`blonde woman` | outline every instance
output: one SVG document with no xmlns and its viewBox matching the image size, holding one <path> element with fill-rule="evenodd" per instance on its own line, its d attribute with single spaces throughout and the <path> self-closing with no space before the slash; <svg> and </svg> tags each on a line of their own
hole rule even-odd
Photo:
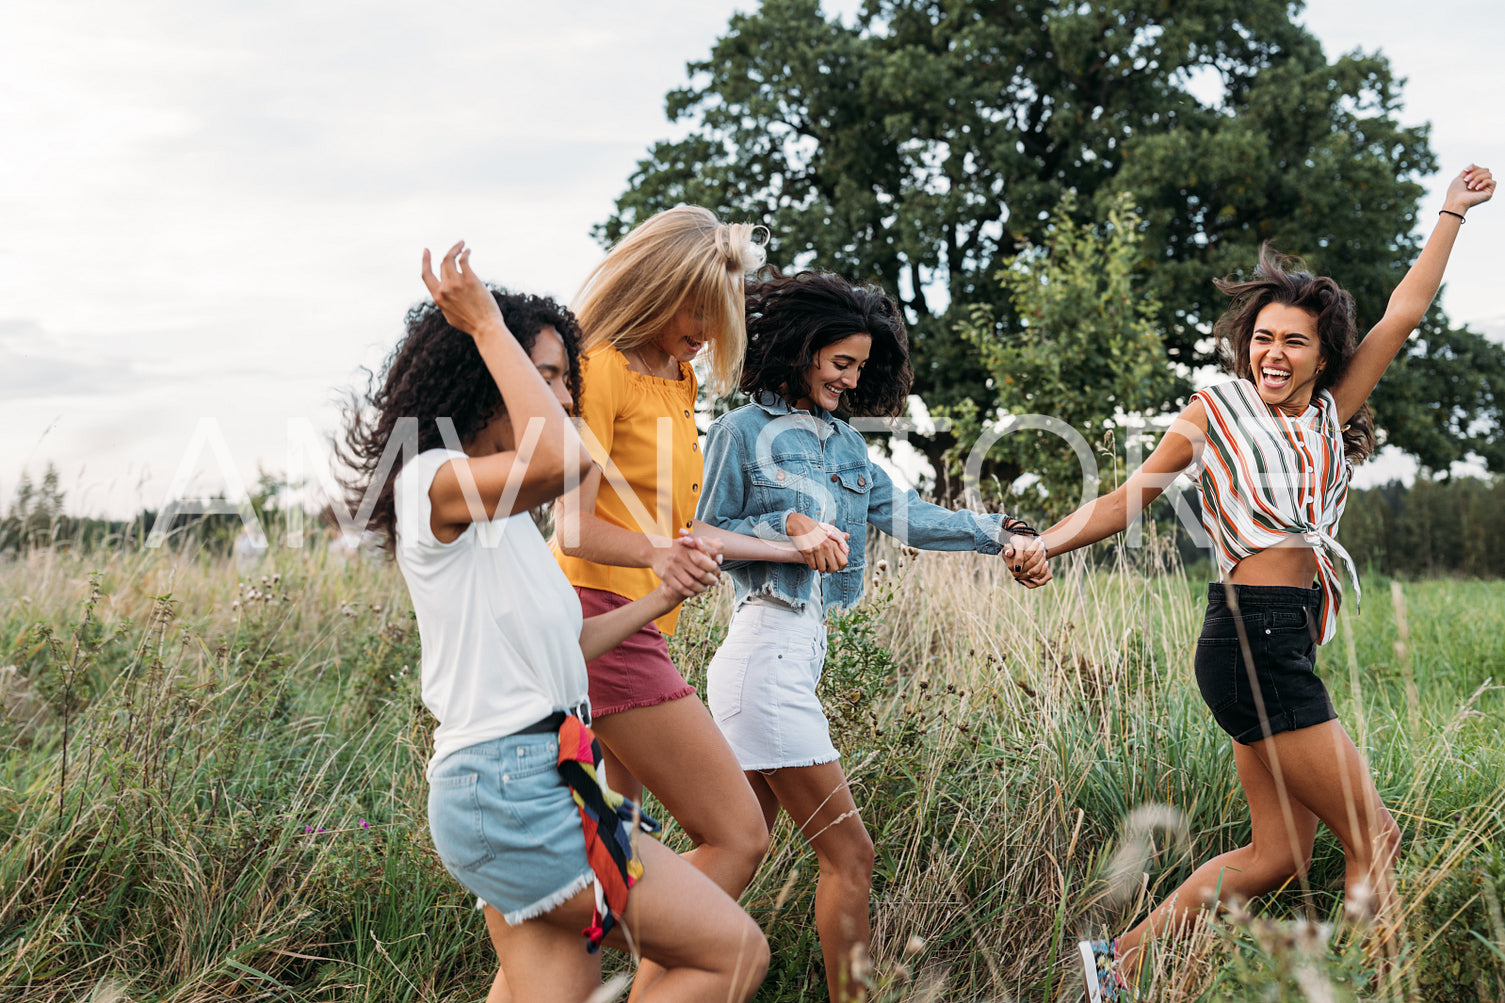
<svg viewBox="0 0 1505 1003">
<path fill-rule="evenodd" d="M 736 387 L 745 350 L 744 291 L 746 278 L 764 263 L 753 225 L 722 223 L 705 209 L 681 205 L 651 217 L 616 245 L 586 280 L 574 306 L 586 337 L 580 410 L 582 434 L 597 463 L 576 491 L 563 497 L 556 508 L 555 557 L 578 593 L 586 617 L 610 612 L 654 591 L 661 581 L 673 589 L 690 581 L 696 549 L 671 545 L 681 533 L 690 533 L 728 560 L 804 561 L 798 548 L 718 530 L 693 518 L 704 485 L 702 454 L 694 416 L 699 384 L 690 362 L 703 355 L 717 392 Z M 710 713 L 669 658 L 666 637 L 676 628 L 677 607 L 588 665 L 593 727 L 605 748 L 606 772 L 613 788 L 637 800 L 646 786 L 696 844 L 686 858 L 735 899 L 743 891 L 766 850 L 768 835 L 757 800 Z M 651 984 L 656 974 L 645 964 L 634 992 Z"/>
</svg>

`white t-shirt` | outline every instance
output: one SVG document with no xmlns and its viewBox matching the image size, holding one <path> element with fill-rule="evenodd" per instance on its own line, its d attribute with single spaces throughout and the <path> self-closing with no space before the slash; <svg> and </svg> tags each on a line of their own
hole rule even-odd
<svg viewBox="0 0 1505 1003">
<path fill-rule="evenodd" d="M 403 467 L 395 482 L 396 558 L 412 598 L 420 634 L 422 699 L 438 721 L 428 773 L 447 755 L 466 747 L 510 734 L 561 709 L 573 708 L 588 698 L 587 673 L 579 641 L 582 624 L 581 603 L 527 512 L 469 525 L 454 542 L 442 543 L 432 534 L 429 489 L 439 468 L 453 459 L 466 459 L 459 450 L 427 449 Z"/>
</svg>

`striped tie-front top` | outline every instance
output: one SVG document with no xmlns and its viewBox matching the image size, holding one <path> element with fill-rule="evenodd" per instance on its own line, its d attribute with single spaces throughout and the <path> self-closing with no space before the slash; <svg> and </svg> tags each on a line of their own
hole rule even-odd
<svg viewBox="0 0 1505 1003">
<path fill-rule="evenodd" d="M 1359 587 L 1352 559 L 1334 537 L 1346 503 L 1351 464 L 1345 455 L 1336 403 L 1328 390 L 1318 392 L 1300 418 L 1293 418 L 1265 404 L 1250 381 L 1237 379 L 1200 390 L 1192 398 L 1202 402 L 1207 412 L 1206 443 L 1202 452 L 1199 485 L 1204 525 L 1214 543 L 1220 571 L 1225 577 L 1240 560 L 1280 544 L 1289 545 L 1294 534 L 1314 549 L 1322 595 L 1320 641 L 1325 644 L 1336 633 L 1336 615 L 1343 591 L 1333 557 L 1344 562 L 1358 601 Z"/>
</svg>

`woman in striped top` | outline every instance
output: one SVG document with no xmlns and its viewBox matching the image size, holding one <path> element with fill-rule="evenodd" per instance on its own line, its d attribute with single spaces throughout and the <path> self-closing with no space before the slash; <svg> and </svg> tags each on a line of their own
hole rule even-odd
<svg viewBox="0 0 1505 1003">
<path fill-rule="evenodd" d="M 1052 527 L 1041 539 L 1052 557 L 1121 532 L 1182 471 L 1200 466 L 1199 486 L 1205 524 L 1215 543 L 1221 581 L 1212 584 L 1195 662 L 1199 687 L 1216 720 L 1232 736 L 1234 760 L 1249 807 L 1253 834 L 1250 843 L 1207 861 L 1141 922 L 1116 940 L 1081 942 L 1090 1000 L 1116 1000 L 1136 968 L 1138 947 L 1148 934 L 1179 936 L 1207 903 L 1269 892 L 1302 874 L 1308 865 L 1319 820 L 1336 833 L 1346 853 L 1345 891 L 1350 912 L 1387 914 L 1394 898 L 1393 863 L 1401 837 L 1358 750 L 1338 720 L 1314 665 L 1316 645 L 1332 638 L 1345 577 L 1359 590 L 1351 559 L 1335 539 L 1353 463 L 1365 459 L 1375 446 L 1366 399 L 1431 304 L 1466 211 L 1492 197 L 1495 184 L 1489 171 L 1471 165 L 1450 183 L 1439 219 L 1421 254 L 1391 296 L 1384 317 L 1357 346 L 1353 298 L 1330 278 L 1310 276 L 1265 247 L 1252 281 L 1217 283 L 1233 302 L 1214 330 L 1225 366 L 1238 378 L 1197 392 L 1148 460 L 1120 487 Z"/>
</svg>

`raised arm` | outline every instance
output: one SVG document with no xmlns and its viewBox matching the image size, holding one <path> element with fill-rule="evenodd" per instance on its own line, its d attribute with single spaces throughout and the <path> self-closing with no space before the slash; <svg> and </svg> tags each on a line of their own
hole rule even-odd
<svg viewBox="0 0 1505 1003">
<path fill-rule="evenodd" d="M 565 490 L 567 479 L 574 480 L 590 467 L 591 460 L 555 392 L 544 380 L 533 361 L 506 326 L 494 297 L 469 266 L 470 251 L 461 241 L 452 247 L 442 260 L 437 278 L 432 270 L 430 251 L 423 250 L 422 278 L 449 324 L 472 336 L 489 373 L 499 389 L 516 448 L 452 462 L 439 469 L 430 488 L 431 525 L 437 536 L 450 537 L 466 524 L 526 510 L 556 498 Z"/>
<path fill-rule="evenodd" d="M 1340 420 L 1346 422 L 1363 405 L 1390 363 L 1423 318 L 1438 290 L 1464 215 L 1472 207 L 1488 200 L 1493 194 L 1495 183 L 1489 170 L 1471 165 L 1450 182 L 1438 220 L 1420 255 L 1390 297 L 1385 314 L 1361 342 L 1342 377 L 1332 388 Z"/>
<path fill-rule="evenodd" d="M 1086 504 L 1048 529 L 1042 537 L 1050 557 L 1084 547 L 1121 532 L 1200 455 L 1206 432 L 1206 410 L 1200 401 L 1193 401 L 1172 424 L 1149 458 L 1117 489 Z"/>
</svg>

